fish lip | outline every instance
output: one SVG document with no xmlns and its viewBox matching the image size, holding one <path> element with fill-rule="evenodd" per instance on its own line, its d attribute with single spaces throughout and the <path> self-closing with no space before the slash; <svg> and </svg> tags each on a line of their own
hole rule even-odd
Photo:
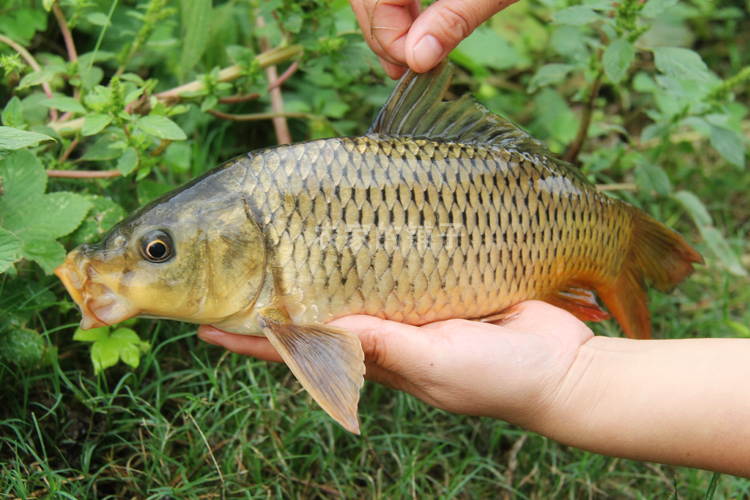
<svg viewBox="0 0 750 500">
<path fill-rule="evenodd" d="M 134 316 L 139 312 L 123 297 L 119 295 L 103 284 L 96 282 L 97 273 L 88 261 L 74 251 L 69 254 L 65 262 L 54 270 L 54 274 L 60 279 L 68 292 L 82 313 L 81 329 L 85 330 L 117 324 Z"/>
</svg>

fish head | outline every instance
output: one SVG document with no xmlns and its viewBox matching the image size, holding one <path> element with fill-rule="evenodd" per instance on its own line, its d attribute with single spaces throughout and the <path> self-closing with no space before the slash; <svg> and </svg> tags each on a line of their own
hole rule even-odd
<svg viewBox="0 0 750 500">
<path fill-rule="evenodd" d="M 81 329 L 87 329 L 115 324 L 133 317 L 166 318 L 201 324 L 217 323 L 252 307 L 265 279 L 266 254 L 263 234 L 249 212 L 246 201 L 225 196 L 214 199 L 174 196 L 146 206 L 112 228 L 97 245 L 81 245 L 69 253 L 65 262 L 54 270 L 82 312 Z"/>
</svg>

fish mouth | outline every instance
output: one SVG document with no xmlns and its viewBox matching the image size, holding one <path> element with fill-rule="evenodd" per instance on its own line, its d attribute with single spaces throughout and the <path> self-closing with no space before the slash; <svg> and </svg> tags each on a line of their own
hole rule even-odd
<svg viewBox="0 0 750 500">
<path fill-rule="evenodd" d="M 93 266 L 75 250 L 69 254 L 64 263 L 55 269 L 54 273 L 62 282 L 68 292 L 79 308 L 83 317 L 80 324 L 82 330 L 114 325 L 137 315 L 139 311 L 134 307 L 123 297 L 101 283 L 97 281 L 98 275 Z"/>
</svg>

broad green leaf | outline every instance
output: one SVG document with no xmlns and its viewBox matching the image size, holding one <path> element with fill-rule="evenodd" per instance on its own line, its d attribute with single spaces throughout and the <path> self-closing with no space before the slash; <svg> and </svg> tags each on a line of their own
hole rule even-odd
<svg viewBox="0 0 750 500">
<path fill-rule="evenodd" d="M 139 159 L 137 152 L 134 148 L 130 147 L 124 152 L 118 161 L 117 165 L 117 169 L 121 172 L 123 176 L 129 175 L 132 171 L 136 169 L 138 165 Z"/>
<path fill-rule="evenodd" d="M 40 362 L 44 353 L 45 345 L 44 339 L 36 331 L 20 326 L 9 324 L 0 333 L 0 358 L 7 362 L 11 362 L 23 366 L 33 365 Z"/>
<path fill-rule="evenodd" d="M 24 242 L 12 233 L 0 227 L 0 273 L 2 273 L 12 265 L 16 261 L 20 258 L 19 254 Z"/>
<path fill-rule="evenodd" d="M 34 146 L 43 141 L 51 140 L 56 142 L 55 139 L 47 135 L 30 132 L 6 126 L 0 126 L 0 151 L 11 151 L 16 150 L 30 146 Z"/>
<path fill-rule="evenodd" d="M 114 146 L 114 143 L 120 138 L 115 134 L 106 133 L 98 138 L 94 144 L 87 150 L 81 158 L 81 160 L 88 161 L 104 161 L 118 158 L 122 154 L 122 150 Z"/>
<path fill-rule="evenodd" d="M 89 136 L 94 135 L 100 132 L 112 121 L 112 117 L 110 115 L 100 114 L 91 114 L 85 117 L 82 129 L 82 136 Z"/>
<path fill-rule="evenodd" d="M 13 96 L 7 104 L 2 113 L 2 124 L 5 126 L 18 129 L 26 123 L 23 117 L 23 106 L 20 100 L 17 96 Z"/>
<path fill-rule="evenodd" d="M 742 135 L 735 131 L 722 127 L 710 125 L 710 135 L 711 145 L 728 161 L 734 165 L 742 169 L 745 167 L 745 157 L 743 140 Z"/>
<path fill-rule="evenodd" d="M 624 37 L 617 40 L 606 48 L 603 55 L 603 62 L 606 75 L 613 83 L 618 83 L 626 74 L 634 58 L 636 51 L 633 45 Z"/>
<path fill-rule="evenodd" d="M 648 191 L 653 191 L 662 196 L 668 195 L 671 190 L 671 184 L 665 171 L 659 166 L 646 162 L 636 166 L 634 173 L 636 182 L 641 189 Z"/>
<path fill-rule="evenodd" d="M 528 66 L 529 61 L 525 58 L 504 38 L 495 31 L 487 27 L 479 27 L 468 37 L 461 42 L 451 55 L 452 59 L 476 73 L 486 73 L 487 69 L 505 70 L 511 68 L 519 68 Z M 487 47 L 492 47 L 492 50 L 487 50 Z"/>
<path fill-rule="evenodd" d="M 85 331 L 80 328 L 76 330 L 73 336 L 73 340 L 87 342 L 95 342 L 102 339 L 107 338 L 109 334 L 110 327 L 107 326 L 103 327 L 90 329 Z"/>
<path fill-rule="evenodd" d="M 716 257 L 720 259 L 730 273 L 737 276 L 747 276 L 748 272 L 742 265 L 738 257 L 731 247 L 729 243 L 719 231 L 714 226 L 699 226 L 699 230 L 703 238 Z"/>
<path fill-rule="evenodd" d="M 75 246 L 83 244 L 89 244 L 98 242 L 103 234 L 115 224 L 124 218 L 127 214 L 123 208 L 113 201 L 102 196 L 90 195 L 84 195 L 84 198 L 92 203 L 93 207 L 82 223 L 71 235 L 71 246 Z"/>
<path fill-rule="evenodd" d="M 150 115 L 137 119 L 136 126 L 144 132 L 161 139 L 174 140 L 185 140 L 187 137 L 182 129 L 174 122 L 164 116 L 154 115 Z"/>
<path fill-rule="evenodd" d="M 677 4 L 678 0 L 648 0 L 643 7 L 641 11 L 641 15 L 646 18 L 653 18 L 675 5 Z"/>
<path fill-rule="evenodd" d="M 688 49 L 676 47 L 655 47 L 653 50 L 655 58 L 655 65 L 660 72 L 675 78 L 705 82 L 709 81 L 708 68 L 698 53 Z"/>
<path fill-rule="evenodd" d="M 554 20 L 556 24 L 583 25 L 591 23 L 600 19 L 602 17 L 590 7 L 582 6 L 572 6 L 558 12 L 553 15 Z"/>
<path fill-rule="evenodd" d="M 41 101 L 39 104 L 46 107 L 56 109 L 65 112 L 81 113 L 82 114 L 86 112 L 85 108 L 76 99 L 65 96 L 61 96 L 59 97 L 55 97 Z"/>
<path fill-rule="evenodd" d="M 565 64 L 551 63 L 543 66 L 536 72 L 529 83 L 529 92 L 535 92 L 540 87 L 558 83 L 564 80 L 569 73 L 576 68 L 576 66 Z"/>
<path fill-rule="evenodd" d="M 0 176 L 4 182 L 5 193 L 0 198 L 0 211 L 3 215 L 2 227 L 23 241 L 21 256 L 36 261 L 45 272 L 49 273 L 62 262 L 65 254 L 63 247 L 54 239 L 67 235 L 77 227 L 90 208 L 92 204 L 79 195 L 67 192 L 44 194 L 47 178 L 45 171 L 38 159 L 26 150 L 19 150 L 0 162 Z"/>
<path fill-rule="evenodd" d="M 182 16 L 183 22 L 183 37 L 182 52 L 180 60 L 180 71 L 183 79 L 187 76 L 188 72 L 197 64 L 203 54 L 208 43 L 208 39 L 210 32 L 210 27 L 212 3 L 211 0 L 184 0 L 181 2 L 183 14 Z"/>
<path fill-rule="evenodd" d="M 22 90 L 26 88 L 50 82 L 58 73 L 65 73 L 66 68 L 64 66 L 53 65 L 42 68 L 40 71 L 28 74 L 22 78 L 20 84 L 19 82 L 18 90 Z"/>
<path fill-rule="evenodd" d="M 109 19 L 107 15 L 101 12 L 94 12 L 87 15 L 86 17 L 89 22 L 95 25 L 104 27 L 109 25 Z"/>
<path fill-rule="evenodd" d="M 119 361 L 120 355 L 120 344 L 116 341 L 108 337 L 97 341 L 91 346 L 91 359 L 95 370 L 95 374 L 99 374 L 103 370 L 115 365 Z"/>
<path fill-rule="evenodd" d="M 680 191 L 672 195 L 672 198 L 679 202 L 690 215 L 698 226 L 706 226 L 710 225 L 714 222 L 705 206 L 696 195 L 691 192 L 685 191 Z"/>
</svg>

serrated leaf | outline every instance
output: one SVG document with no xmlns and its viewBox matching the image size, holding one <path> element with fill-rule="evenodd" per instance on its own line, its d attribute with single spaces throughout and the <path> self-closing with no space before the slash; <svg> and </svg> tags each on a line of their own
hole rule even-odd
<svg viewBox="0 0 750 500">
<path fill-rule="evenodd" d="M 208 38 L 211 31 L 210 27 L 212 2 L 209 0 L 182 0 L 184 33 L 180 63 L 181 76 L 185 78 L 188 73 L 197 64 L 204 52 L 208 44 Z"/>
<path fill-rule="evenodd" d="M 12 151 L 27 147 L 36 145 L 40 142 L 50 140 L 57 142 L 55 139 L 47 135 L 22 130 L 5 126 L 0 126 L 0 150 Z"/>
<path fill-rule="evenodd" d="M 9 127 L 18 129 L 21 126 L 25 124 L 23 116 L 23 106 L 21 101 L 17 96 L 13 96 L 7 104 L 4 109 L 1 117 L 3 125 Z"/>
<path fill-rule="evenodd" d="M 706 226 L 710 225 L 714 222 L 705 206 L 696 195 L 691 192 L 685 191 L 680 191 L 672 195 L 672 198 L 679 202 L 690 215 L 698 226 Z"/>
<path fill-rule="evenodd" d="M 135 148 L 129 147 L 123 154 L 118 161 L 117 165 L 117 169 L 121 172 L 123 176 L 127 176 L 134 170 L 138 167 L 139 159 L 137 152 Z"/>
<path fill-rule="evenodd" d="M 722 127 L 710 125 L 710 135 L 711 145 L 728 161 L 739 168 L 744 169 L 745 165 L 745 157 L 743 140 L 742 135 L 735 131 Z"/>
<path fill-rule="evenodd" d="M 675 5 L 677 4 L 678 0 L 648 0 L 641 11 L 641 15 L 646 18 L 653 18 Z"/>
<path fill-rule="evenodd" d="M 174 140 L 185 140 L 187 137 L 182 129 L 174 122 L 164 116 L 154 115 L 150 115 L 137 119 L 136 126 L 144 132 L 161 139 Z"/>
<path fill-rule="evenodd" d="M 583 25 L 591 23 L 600 19 L 601 17 L 597 12 L 590 8 L 585 6 L 573 6 L 562 10 L 554 14 L 553 17 L 556 24 Z"/>
<path fill-rule="evenodd" d="M 689 49 L 677 47 L 656 47 L 652 49 L 655 57 L 655 64 L 657 69 L 664 74 L 675 78 L 689 80 L 705 82 L 709 80 L 708 68 L 698 53 Z"/>
<path fill-rule="evenodd" d="M 82 136 L 89 136 L 94 135 L 102 131 L 105 127 L 109 125 L 113 118 L 109 115 L 101 114 L 91 114 L 85 117 L 82 129 Z"/>
<path fill-rule="evenodd" d="M 668 176 L 664 170 L 659 166 L 646 162 L 636 166 L 634 173 L 636 182 L 641 189 L 648 191 L 653 191 L 662 196 L 668 195 L 671 190 L 671 184 Z"/>
<path fill-rule="evenodd" d="M 46 107 L 56 109 L 65 112 L 81 113 L 82 114 L 86 112 L 85 108 L 76 99 L 65 96 L 61 96 L 40 101 L 39 104 Z"/>
<path fill-rule="evenodd" d="M 626 74 L 634 58 L 636 51 L 634 46 L 624 37 L 615 41 L 605 49 L 603 56 L 603 62 L 606 75 L 613 83 L 618 83 Z"/>
<path fill-rule="evenodd" d="M 110 327 L 106 326 L 83 331 L 80 327 L 76 330 L 73 336 L 73 340 L 85 342 L 95 342 L 102 339 L 107 338 L 109 334 Z"/>
<path fill-rule="evenodd" d="M 35 331 L 21 326 L 9 325 L 0 333 L 0 359 L 5 361 L 24 366 L 37 364 L 41 361 L 45 348 L 45 342 L 41 335 Z"/>
<path fill-rule="evenodd" d="M 22 240 L 3 228 L 0 228 L 0 273 L 4 273 L 10 266 L 20 258 L 20 251 L 23 244 Z"/>
<path fill-rule="evenodd" d="M 535 92 L 540 87 L 559 83 L 564 80 L 569 73 L 577 67 L 573 65 L 552 63 L 543 66 L 536 72 L 529 83 L 529 92 Z"/>
</svg>

